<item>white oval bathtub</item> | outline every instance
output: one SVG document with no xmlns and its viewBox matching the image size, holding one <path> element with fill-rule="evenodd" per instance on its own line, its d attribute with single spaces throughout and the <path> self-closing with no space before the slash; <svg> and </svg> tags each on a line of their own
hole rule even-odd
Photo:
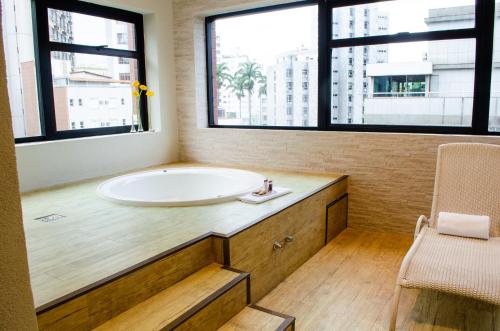
<svg viewBox="0 0 500 331">
<path fill-rule="evenodd" d="M 97 190 L 98 195 L 103 198 L 121 204 L 140 206 L 188 206 L 210 204 L 233 200 L 240 196 L 258 189 L 263 186 L 264 176 L 253 172 L 235 169 L 219 168 L 173 168 L 168 169 L 139 172 L 113 178 L 100 184 Z"/>
</svg>

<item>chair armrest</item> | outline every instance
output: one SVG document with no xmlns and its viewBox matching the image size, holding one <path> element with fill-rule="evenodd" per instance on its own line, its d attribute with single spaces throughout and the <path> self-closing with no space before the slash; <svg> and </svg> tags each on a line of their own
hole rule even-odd
<svg viewBox="0 0 500 331">
<path fill-rule="evenodd" d="M 424 225 L 428 225 L 429 223 L 427 217 L 423 215 L 421 215 L 418 219 L 416 225 L 414 236 L 414 239 L 416 239 L 421 230 Z"/>
</svg>

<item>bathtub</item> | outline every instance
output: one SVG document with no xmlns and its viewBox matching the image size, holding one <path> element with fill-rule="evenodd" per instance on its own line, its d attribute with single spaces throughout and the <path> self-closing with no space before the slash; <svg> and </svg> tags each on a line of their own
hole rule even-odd
<svg viewBox="0 0 500 331">
<path fill-rule="evenodd" d="M 157 170 L 134 173 L 110 179 L 100 184 L 97 189 L 97 194 L 104 199 L 121 204 L 139 206 L 188 206 L 212 204 L 233 200 L 242 195 L 260 189 L 266 177 L 253 172 L 235 169 L 221 168 L 169 168 L 167 169 Z"/>
</svg>

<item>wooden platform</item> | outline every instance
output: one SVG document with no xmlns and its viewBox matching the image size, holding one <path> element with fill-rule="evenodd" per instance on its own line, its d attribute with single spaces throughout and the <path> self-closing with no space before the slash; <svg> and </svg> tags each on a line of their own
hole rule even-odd
<svg viewBox="0 0 500 331">
<path fill-rule="evenodd" d="M 398 270 L 402 259 L 412 242 L 412 237 L 395 234 L 361 232 L 348 229 L 330 243 L 297 270 L 275 289 L 257 303 L 260 306 L 295 316 L 297 330 L 329 330 L 388 330 L 390 306 Z M 398 315 L 398 330 L 461 330 L 500 331 L 500 308 L 477 301 L 430 291 L 410 290 L 403 290 Z"/>
<path fill-rule="evenodd" d="M 100 178 L 35 192 L 24 194 L 22 198 L 23 213 L 31 280 L 36 310 L 41 311 L 56 304 L 64 297 L 96 287 L 104 281 L 117 276 L 147 260 L 177 249 L 181 246 L 198 238 L 215 233 L 225 236 L 250 226 L 267 218 L 303 199 L 346 176 L 331 174 L 305 174 L 253 169 L 274 180 L 275 184 L 291 188 L 293 193 L 259 205 L 246 204 L 236 201 L 207 206 L 162 208 L 158 207 L 138 207 L 117 205 L 96 196 L 96 187 L 107 178 Z M 52 214 L 57 214 L 64 217 L 45 223 L 37 218 Z M 174 164 L 161 166 L 159 168 L 194 166 L 208 166 L 199 164 Z"/>
</svg>

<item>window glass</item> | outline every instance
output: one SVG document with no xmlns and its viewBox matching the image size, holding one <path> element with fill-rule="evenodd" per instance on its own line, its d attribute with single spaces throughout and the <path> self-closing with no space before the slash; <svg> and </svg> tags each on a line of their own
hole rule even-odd
<svg viewBox="0 0 500 331">
<path fill-rule="evenodd" d="M 54 91 L 54 103 L 56 115 L 57 131 L 131 125 L 132 121 L 132 109 L 137 115 L 137 105 L 132 96 L 130 84 L 137 79 L 137 60 L 127 58 L 127 61 L 120 61 L 119 57 L 75 53 L 57 52 L 51 52 L 52 58 L 51 62 Z M 72 125 L 79 122 L 79 126 Z"/>
<path fill-rule="evenodd" d="M 1 0 L 3 38 L 7 77 L 7 87 L 12 118 L 14 134 L 15 138 L 21 138 L 37 136 L 41 136 L 40 116 L 39 110 L 33 34 L 31 10 L 31 0 Z"/>
<path fill-rule="evenodd" d="M 332 35 L 333 39 L 371 36 L 393 34 L 405 32 L 419 32 L 471 28 L 475 27 L 475 0 L 402 0 L 386 1 L 370 4 L 366 4 L 347 7 L 340 7 L 332 9 Z"/>
<path fill-rule="evenodd" d="M 307 6 L 290 9 L 273 10 L 268 12 L 217 19 L 212 25 L 212 59 L 214 66 L 212 77 L 213 94 L 214 124 L 223 125 L 317 126 L 317 99 L 318 91 L 317 46 L 318 42 L 317 29 L 317 6 Z M 308 111 L 304 114 L 303 107 L 307 107 Z"/>
<path fill-rule="evenodd" d="M 493 55 L 491 88 L 489 114 L 489 132 L 500 132 L 500 20 L 500 1 L 496 0 L 495 3 L 496 9 L 494 33 Z"/>
<path fill-rule="evenodd" d="M 61 10 L 52 9 L 48 9 L 49 27 L 49 35 L 50 41 L 56 42 L 94 46 L 105 46 L 109 48 L 131 50 L 136 50 L 135 39 L 135 29 L 134 24 L 93 16 Z"/>
<path fill-rule="evenodd" d="M 399 43 L 384 45 L 356 46 L 350 54 L 348 47 L 332 49 L 332 113 L 331 124 L 372 124 L 389 125 L 470 126 L 472 117 L 475 59 L 475 39 L 461 39 L 425 42 Z"/>
</svg>

